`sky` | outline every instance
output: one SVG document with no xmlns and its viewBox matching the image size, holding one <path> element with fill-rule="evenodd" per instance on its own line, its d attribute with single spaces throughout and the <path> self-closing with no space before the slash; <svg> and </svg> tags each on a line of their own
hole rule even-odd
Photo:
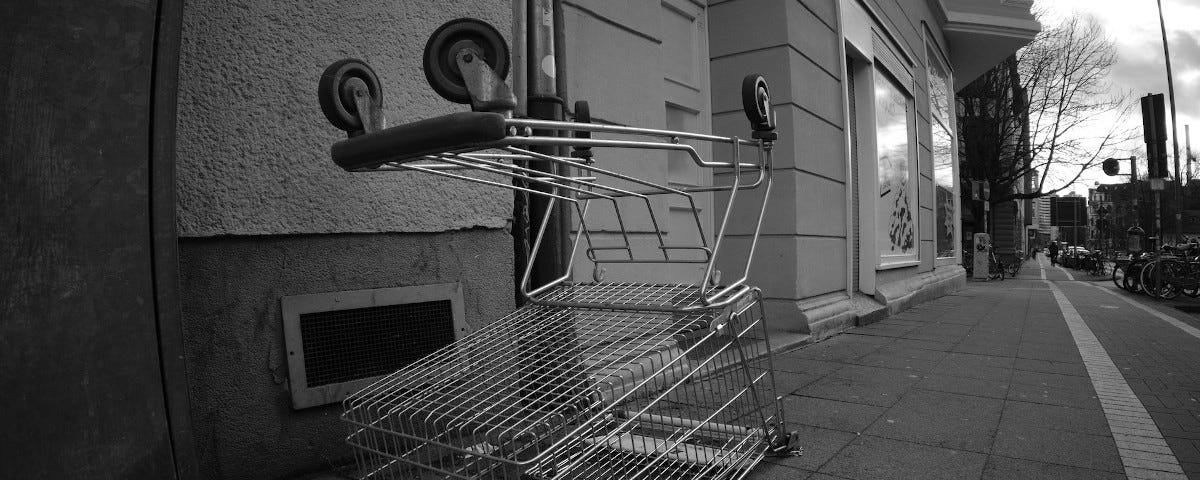
<svg viewBox="0 0 1200 480">
<path fill-rule="evenodd" d="M 1130 90 L 1135 98 L 1151 93 L 1168 94 L 1162 39 L 1156 0 L 1035 0 L 1034 10 L 1045 9 L 1046 15 L 1041 21 L 1048 27 L 1067 15 L 1089 15 L 1098 20 L 1117 47 L 1119 59 L 1109 75 L 1114 91 Z M 1200 0 L 1161 0 L 1173 72 L 1181 173 L 1186 179 L 1185 125 L 1191 125 L 1192 150 L 1200 152 Z M 1070 190 L 1082 194 L 1096 182 L 1105 183 L 1128 182 L 1128 176 L 1107 177 L 1097 167 L 1085 174 Z M 1139 175 L 1144 175 L 1144 144 L 1139 138 L 1128 152 L 1112 155 L 1124 157 L 1136 154 L 1139 158 Z M 1140 107 L 1135 106 L 1133 113 L 1124 120 L 1141 133 Z M 1168 140 L 1169 166 L 1173 168 L 1173 144 Z M 1059 176 L 1052 171 L 1047 180 L 1047 187 L 1051 186 Z M 1128 162 L 1123 162 L 1121 173 L 1128 173 Z M 1167 114 L 1168 128 L 1170 120 L 1170 106 L 1168 97 Z"/>
</svg>

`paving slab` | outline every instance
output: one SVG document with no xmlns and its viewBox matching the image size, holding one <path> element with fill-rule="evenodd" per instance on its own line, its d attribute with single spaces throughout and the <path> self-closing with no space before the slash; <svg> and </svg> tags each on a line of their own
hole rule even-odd
<svg viewBox="0 0 1200 480">
<path fill-rule="evenodd" d="M 886 412 L 863 433 L 870 435 L 951 449 L 987 453 L 992 445 L 1004 405 L 1004 400 L 939 392 L 920 391 L 910 393 Z"/>
<path fill-rule="evenodd" d="M 854 441 L 823 466 L 818 472 L 852 480 L 908 480 L 915 479 L 938 480 L 957 480 L 980 477 L 987 457 L 983 454 L 930 446 L 872 436 L 864 435 Z"/>
<path fill-rule="evenodd" d="M 813 397 L 792 395 L 783 398 L 783 407 L 786 412 L 787 422 L 799 425 L 806 425 L 854 433 L 862 432 L 880 416 L 886 409 L 882 407 Z"/>
<path fill-rule="evenodd" d="M 1081 362 L 1058 362 L 1043 360 L 1020 358 L 1016 358 L 1013 365 L 1015 370 L 1049 373 L 1086 377 L 1088 373 Z"/>
<path fill-rule="evenodd" d="M 1123 468 L 1113 438 L 1109 436 L 1087 434 L 1062 430 L 1056 430 L 1024 424 L 1004 423 L 999 428 L 992 453 L 996 455 L 1111 472 L 1121 472 Z"/>
<path fill-rule="evenodd" d="M 1064 406 L 1014 401 L 1008 401 L 1005 406 L 1002 425 L 1022 425 L 1059 430 L 1063 430 L 1094 435 L 1111 435 L 1109 425 L 1103 411 L 1095 409 L 1083 409 Z"/>
<path fill-rule="evenodd" d="M 1013 383 L 1010 387 L 1006 398 L 1011 400 L 1090 409 L 1101 409 L 1101 404 L 1092 389 L 1083 390 L 1050 386 L 1033 385 Z"/>
<path fill-rule="evenodd" d="M 907 374 L 902 371 L 855 365 L 850 365 L 805 387 L 802 395 L 883 407 L 889 407 L 898 401 L 901 396 L 920 380 L 920 376 L 915 373 Z M 897 372 L 897 375 L 875 373 L 871 370 L 886 370 Z"/>
<path fill-rule="evenodd" d="M 1123 473 L 1110 472 L 1022 459 L 1010 458 L 994 455 L 989 457 L 982 476 L 982 480 L 1018 480 L 1041 479 L 1072 480 L 1123 480 L 1127 477 Z"/>
<path fill-rule="evenodd" d="M 991 398 L 1003 399 L 1007 397 L 1009 382 L 1001 380 L 989 380 L 932 373 L 923 375 L 922 380 L 915 385 L 915 389 L 953 393 Z"/>
</svg>

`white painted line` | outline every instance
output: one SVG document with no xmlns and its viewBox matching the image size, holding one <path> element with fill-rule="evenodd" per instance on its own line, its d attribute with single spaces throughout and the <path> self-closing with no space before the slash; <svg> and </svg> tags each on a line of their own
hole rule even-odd
<svg viewBox="0 0 1200 480">
<path fill-rule="evenodd" d="M 1200 339 L 1200 330 L 1162 312 L 1146 305 L 1141 302 L 1125 296 L 1121 295 L 1116 292 L 1098 285 L 1088 283 L 1092 286 L 1124 301 L 1176 327 L 1194 337 Z"/>
<path fill-rule="evenodd" d="M 1178 461 L 1169 448 L 1156 425 L 1151 421 L 1146 420 L 1149 416 L 1144 406 L 1132 391 L 1103 346 L 1062 291 L 1052 281 L 1044 281 L 1054 296 L 1071 333 L 1100 402 L 1126 472 L 1127 477 L 1142 479 L 1186 479 Z M 1153 447 L 1152 454 L 1143 453 Z M 1130 416 L 1143 418 L 1131 420 Z M 1140 449 L 1137 445 L 1149 445 Z M 1069 279 L 1074 279 L 1067 273 Z"/>
<path fill-rule="evenodd" d="M 1075 281 L 1075 279 L 1071 273 L 1061 266 L 1057 266 L 1058 269 L 1066 275 L 1069 281 Z"/>
<path fill-rule="evenodd" d="M 1039 268 L 1040 276 L 1043 281 L 1047 280 L 1045 269 L 1045 265 L 1043 262 L 1041 257 L 1039 256 L 1037 260 Z"/>
</svg>

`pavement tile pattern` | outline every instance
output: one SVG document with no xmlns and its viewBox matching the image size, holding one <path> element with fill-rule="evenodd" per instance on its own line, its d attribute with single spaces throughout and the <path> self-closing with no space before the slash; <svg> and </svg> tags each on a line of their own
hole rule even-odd
<svg viewBox="0 0 1200 480">
<path fill-rule="evenodd" d="M 1040 280 L 1043 271 L 1032 263 L 1015 281 L 970 283 L 963 290 L 800 349 L 776 355 L 777 382 L 789 428 L 800 432 L 803 457 L 768 458 L 746 478 L 753 480 L 788 479 L 1071 479 L 1182 478 L 1162 461 L 1172 457 L 1187 478 L 1200 478 L 1200 339 L 1091 285 L 1085 278 L 1070 282 L 1064 273 L 1047 267 L 1045 274 L 1077 310 L 1078 316 L 1092 333 L 1094 348 L 1081 351 L 1051 288 Z M 1110 361 L 1111 371 L 1090 370 L 1083 355 L 1094 356 L 1098 350 Z M 1200 318 L 1164 312 L 1197 328 Z M 1147 435 L 1150 424 L 1158 428 L 1162 440 L 1155 444 Z"/>
</svg>

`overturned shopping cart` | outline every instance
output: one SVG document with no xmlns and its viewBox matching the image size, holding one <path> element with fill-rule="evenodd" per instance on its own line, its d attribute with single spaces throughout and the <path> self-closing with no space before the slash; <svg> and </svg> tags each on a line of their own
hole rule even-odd
<svg viewBox="0 0 1200 480">
<path fill-rule="evenodd" d="M 473 106 L 471 110 L 384 129 L 379 82 L 369 66 L 351 59 L 332 64 L 321 77 L 320 101 L 327 118 L 350 136 L 331 147 L 334 162 L 351 172 L 413 172 L 442 176 L 541 197 L 572 214 L 571 255 L 559 278 L 536 286 L 527 267 L 521 287 L 528 304 L 347 398 L 344 416 L 363 478 L 430 479 L 724 479 L 744 477 L 765 455 L 797 452 L 794 435 L 787 432 L 775 389 L 761 292 L 746 282 L 771 183 L 771 149 L 776 138 L 765 80 L 754 74 L 742 81 L 743 103 L 754 133 L 750 139 L 591 123 L 586 103 L 575 104 L 575 122 L 512 118 L 516 101 L 504 80 L 508 49 L 493 28 L 475 20 L 458 20 L 436 30 L 425 50 L 426 78 L 443 97 Z M 667 151 L 713 173 L 711 185 L 684 188 L 623 170 L 649 151 Z M 693 265 L 694 282 L 682 284 L 603 281 L 608 267 Z M 670 244 L 657 198 L 669 198 L 676 214 L 671 229 L 694 228 L 695 244 Z M 717 195 L 725 206 L 715 220 L 716 232 L 707 232 L 696 197 Z M 734 249 L 725 235 L 735 212 L 753 212 Z M 550 209 L 546 209 L 529 251 L 530 258 L 559 253 L 543 249 Z M 737 278 L 721 280 L 717 260 L 737 267 Z M 590 283 L 574 279 L 590 266 L 593 274 Z M 540 146 L 558 146 L 570 153 L 548 154 Z M 720 152 L 721 161 L 706 160 L 701 152 Z"/>
</svg>

